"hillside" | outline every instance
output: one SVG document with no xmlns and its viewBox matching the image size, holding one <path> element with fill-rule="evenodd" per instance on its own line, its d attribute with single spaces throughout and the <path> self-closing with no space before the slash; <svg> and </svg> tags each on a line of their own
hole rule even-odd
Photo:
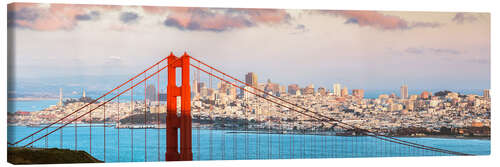
<svg viewBox="0 0 500 167">
<path fill-rule="evenodd" d="M 90 155 L 84 151 L 77 151 L 66 149 L 48 148 L 50 149 L 36 148 L 27 148 L 13 147 L 8 148 L 7 162 L 14 164 L 50 164 L 73 163 L 99 163 L 103 161 L 98 160 Z"/>
</svg>

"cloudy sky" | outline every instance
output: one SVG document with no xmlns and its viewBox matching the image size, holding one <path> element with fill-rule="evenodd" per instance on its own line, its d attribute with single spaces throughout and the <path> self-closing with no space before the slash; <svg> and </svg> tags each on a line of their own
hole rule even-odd
<svg viewBox="0 0 500 167">
<path fill-rule="evenodd" d="M 29 82 L 36 80 L 52 82 L 46 78 L 60 77 L 67 78 L 82 76 L 102 77 L 119 76 L 132 76 L 167 55 L 172 51 L 177 54 L 187 51 L 190 55 L 242 79 L 246 72 L 256 72 L 261 83 L 270 78 L 274 82 L 285 84 L 297 83 L 303 86 L 311 83 L 331 89 L 332 84 L 338 82 L 346 85 L 350 88 L 379 89 L 398 89 L 403 82 L 416 89 L 482 89 L 490 87 L 490 15 L 485 13 L 401 12 L 377 11 L 303 10 L 268 9 L 240 9 L 128 6 L 44 4 L 16 3 L 8 6 L 8 18 L 11 71 L 15 71 L 16 82 Z M 59 84 L 71 85 L 70 81 L 61 80 Z M 90 85 L 79 85 L 85 87 Z"/>
</svg>

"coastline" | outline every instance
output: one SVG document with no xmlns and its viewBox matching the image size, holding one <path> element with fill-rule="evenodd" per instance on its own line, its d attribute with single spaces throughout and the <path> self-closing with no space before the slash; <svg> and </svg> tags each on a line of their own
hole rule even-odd
<svg viewBox="0 0 500 167">
<path fill-rule="evenodd" d="M 428 136 L 394 136 L 392 137 L 407 138 L 428 138 L 445 139 L 460 139 L 473 140 L 471 139 L 480 140 L 487 140 L 491 141 L 491 136 L 465 136 L 447 135 L 430 135 Z"/>
<path fill-rule="evenodd" d="M 53 97 L 16 97 L 12 98 L 8 98 L 8 101 L 33 101 L 48 100 L 56 100 L 59 98 Z"/>
<path fill-rule="evenodd" d="M 305 132 L 302 130 L 284 130 L 280 131 L 271 129 L 253 128 L 243 129 L 245 128 L 222 128 L 218 127 L 214 128 L 210 128 L 207 126 L 193 126 L 193 131 L 200 130 L 225 130 L 230 131 L 226 133 L 237 133 L 260 134 L 274 134 L 297 135 L 321 135 L 330 136 L 353 137 L 363 137 L 368 135 L 353 135 L 350 133 L 340 132 L 339 134 L 335 134 L 330 131 Z M 401 135 L 397 136 L 392 136 L 390 137 L 405 138 L 424 138 L 447 139 L 454 139 L 475 140 L 486 140 L 491 141 L 491 136 L 474 136 L 452 135 L 436 135 L 414 136 L 406 136 Z M 116 129 L 165 129 L 165 126 L 156 127 L 156 125 L 129 125 L 120 127 L 115 125 L 107 125 L 104 127 L 112 127 Z M 18 125 L 8 125 L 8 127 L 43 127 L 41 126 Z M 94 127 L 103 127 L 102 123 L 91 126 Z M 77 126 L 80 127 L 91 127 L 87 125 L 85 126 Z"/>
</svg>

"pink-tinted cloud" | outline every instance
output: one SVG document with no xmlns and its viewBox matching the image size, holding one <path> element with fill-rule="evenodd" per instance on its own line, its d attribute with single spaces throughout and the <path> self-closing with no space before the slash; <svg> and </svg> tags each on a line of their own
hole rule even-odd
<svg viewBox="0 0 500 167">
<path fill-rule="evenodd" d="M 290 15 L 284 10 L 274 9 L 236 9 L 248 14 L 249 15 L 251 20 L 255 22 L 264 23 L 269 23 L 274 24 L 281 23 L 285 22 L 290 19 Z"/>
<path fill-rule="evenodd" d="M 409 28 L 421 28 L 419 27 L 424 28 L 424 27 L 431 28 L 436 28 L 441 26 L 443 24 L 436 22 L 415 22 L 411 24 Z"/>
<path fill-rule="evenodd" d="M 202 31 L 209 31 L 220 32 L 233 29 L 246 28 L 262 24 L 278 24 L 287 22 L 290 18 L 289 14 L 284 10 L 268 9 L 220 9 L 198 8 L 169 8 L 169 14 L 167 18 L 164 22 L 165 26 L 177 28 L 181 30 Z"/>
<path fill-rule="evenodd" d="M 473 22 L 479 19 L 473 15 L 469 13 L 459 12 L 461 13 L 456 13 L 456 15 L 452 18 L 452 22 L 453 21 L 459 24 L 463 24 L 465 22 Z"/>
<path fill-rule="evenodd" d="M 433 48 L 415 47 L 410 47 L 405 50 L 405 52 L 413 54 L 422 55 L 422 54 L 437 55 L 459 55 L 463 53 L 457 50 L 446 48 Z"/>
<path fill-rule="evenodd" d="M 414 22 L 410 23 L 407 21 L 399 17 L 391 15 L 386 15 L 376 11 L 353 11 L 355 10 L 349 11 L 344 10 L 334 11 L 335 10 L 327 11 L 324 10 L 319 13 L 325 14 L 329 14 L 346 18 L 345 24 L 356 24 L 362 27 L 372 27 L 384 30 L 402 30 L 414 28 L 419 28 L 423 27 L 434 28 L 441 26 L 441 24 L 436 22 Z"/>
<path fill-rule="evenodd" d="M 8 11 L 18 11 L 24 8 L 31 8 L 39 6 L 39 4 L 35 3 L 12 3 L 14 4 L 9 4 L 8 7 Z"/>
<path fill-rule="evenodd" d="M 370 26 L 379 28 L 384 29 L 395 29 L 408 28 L 408 23 L 400 18 L 395 16 L 385 15 L 382 14 L 374 11 L 337 11 L 337 15 L 338 14 L 344 17 L 348 18 L 348 23 L 355 23 L 359 25 L 360 26 Z"/>
<path fill-rule="evenodd" d="M 167 10 L 168 12 L 168 7 L 152 6 L 141 6 L 144 12 L 151 14 L 162 14 L 166 12 Z"/>
<path fill-rule="evenodd" d="M 8 12 L 8 24 L 11 26 L 17 26 L 30 29 L 43 31 L 64 30 L 70 30 L 74 28 L 77 24 L 78 20 L 85 20 L 84 16 L 94 10 L 98 9 L 111 10 L 119 9 L 119 6 L 105 5 L 85 5 L 63 4 L 51 4 L 48 6 L 41 6 L 37 4 L 23 3 L 15 3 L 9 5 Z"/>
</svg>

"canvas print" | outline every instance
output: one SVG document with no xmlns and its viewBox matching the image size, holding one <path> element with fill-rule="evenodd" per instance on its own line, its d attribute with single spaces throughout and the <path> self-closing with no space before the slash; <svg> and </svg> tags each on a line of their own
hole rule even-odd
<svg viewBox="0 0 500 167">
<path fill-rule="evenodd" d="M 490 14 L 473 12 L 447 12 L 271 9 L 96 5 L 72 4 L 11 3 L 8 7 L 8 156 L 8 162 L 16 164 L 94 163 L 176 161 L 287 159 L 387 157 L 456 156 L 482 156 L 490 154 L 491 101 L 490 92 Z"/>
</svg>

